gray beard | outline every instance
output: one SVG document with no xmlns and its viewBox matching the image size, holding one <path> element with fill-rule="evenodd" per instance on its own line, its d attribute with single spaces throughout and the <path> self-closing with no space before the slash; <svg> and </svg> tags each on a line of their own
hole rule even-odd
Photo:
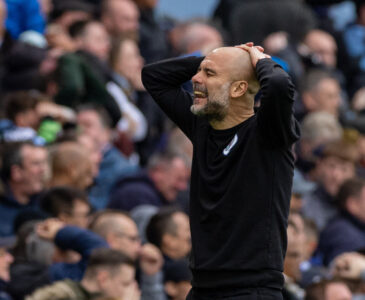
<svg viewBox="0 0 365 300">
<path fill-rule="evenodd" d="M 222 86 L 220 90 L 208 96 L 207 102 L 205 106 L 198 110 L 194 110 L 194 105 L 191 106 L 192 113 L 196 115 L 202 117 L 206 117 L 210 121 L 222 121 L 226 116 L 228 112 L 229 104 L 229 91 L 231 83 L 227 82 Z"/>
</svg>

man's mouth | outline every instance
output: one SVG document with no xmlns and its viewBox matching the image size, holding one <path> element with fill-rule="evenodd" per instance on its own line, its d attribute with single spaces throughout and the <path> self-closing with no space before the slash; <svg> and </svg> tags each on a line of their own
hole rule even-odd
<svg viewBox="0 0 365 300">
<path fill-rule="evenodd" d="M 195 89 L 194 93 L 194 97 L 197 98 L 206 98 L 207 96 L 207 94 L 203 92 L 199 91 L 196 91 Z"/>
</svg>

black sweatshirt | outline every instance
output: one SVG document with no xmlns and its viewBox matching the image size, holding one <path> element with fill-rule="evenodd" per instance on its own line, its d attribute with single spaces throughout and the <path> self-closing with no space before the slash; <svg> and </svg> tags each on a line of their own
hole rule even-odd
<svg viewBox="0 0 365 300">
<path fill-rule="evenodd" d="M 189 57 L 162 61 L 147 66 L 143 69 L 142 77 L 145 87 L 166 114 L 179 126 L 192 142 L 194 146 L 190 198 L 190 222 L 192 238 L 191 266 L 193 274 L 193 287 L 213 289 L 230 288 L 270 287 L 280 289 L 283 284 L 282 270 L 287 243 L 286 231 L 294 164 L 294 159 L 291 149 L 293 144 L 299 137 L 299 127 L 293 116 L 292 112 L 294 88 L 287 74 L 270 59 L 262 59 L 257 62 L 256 71 L 262 93 L 261 106 L 255 115 L 235 127 L 224 130 L 214 130 L 206 119 L 193 115 L 190 110 L 193 100 L 191 95 L 179 87 L 194 75 L 203 58 Z"/>
</svg>

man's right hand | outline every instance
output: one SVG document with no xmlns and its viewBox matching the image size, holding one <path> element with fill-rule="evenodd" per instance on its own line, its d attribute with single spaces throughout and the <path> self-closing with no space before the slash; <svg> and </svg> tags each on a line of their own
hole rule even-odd
<svg viewBox="0 0 365 300">
<path fill-rule="evenodd" d="M 66 225 L 61 221 L 57 219 L 53 218 L 52 219 L 48 219 L 44 221 L 37 225 L 36 230 L 37 234 L 42 238 L 48 240 L 53 241 L 55 237 L 59 230 L 63 228 Z"/>
</svg>

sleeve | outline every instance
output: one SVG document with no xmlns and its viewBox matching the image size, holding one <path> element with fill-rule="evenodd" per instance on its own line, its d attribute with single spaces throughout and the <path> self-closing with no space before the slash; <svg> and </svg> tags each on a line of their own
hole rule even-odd
<svg viewBox="0 0 365 300">
<path fill-rule="evenodd" d="M 108 247 L 108 244 L 98 235 L 88 230 L 76 227 L 77 226 L 66 226 L 58 232 L 55 238 L 55 242 L 56 246 L 64 250 L 73 250 L 81 254 L 82 259 L 88 258 L 91 253 L 93 249 L 104 247 Z"/>
<path fill-rule="evenodd" d="M 142 73 L 142 80 L 146 89 L 161 108 L 174 123 L 187 135 L 189 139 L 192 139 L 196 117 L 190 112 L 190 107 L 192 104 L 192 96 L 180 86 L 190 79 L 196 72 L 200 64 L 204 57 L 186 57 L 184 58 L 170 59 L 148 65 L 143 68 Z"/>
<path fill-rule="evenodd" d="M 73 250 L 81 254 L 81 260 L 76 263 L 55 263 L 49 266 L 49 277 L 52 282 L 55 281 L 67 278 L 78 281 L 82 279 L 83 274 L 86 268 L 89 257 L 92 251 L 97 248 L 109 247 L 107 243 L 98 235 L 90 231 L 72 226 L 66 226 L 58 232 L 55 238 L 55 242 L 56 246 L 64 250 L 68 249 Z"/>
<path fill-rule="evenodd" d="M 257 113 L 258 127 L 260 134 L 263 138 L 264 142 L 273 147 L 288 147 L 300 138 L 299 123 L 295 120 L 293 112 L 294 94 L 295 90 L 289 76 L 280 66 L 270 59 L 262 59 L 258 61 L 256 68 L 257 77 L 261 87 L 261 104 Z"/>
</svg>

